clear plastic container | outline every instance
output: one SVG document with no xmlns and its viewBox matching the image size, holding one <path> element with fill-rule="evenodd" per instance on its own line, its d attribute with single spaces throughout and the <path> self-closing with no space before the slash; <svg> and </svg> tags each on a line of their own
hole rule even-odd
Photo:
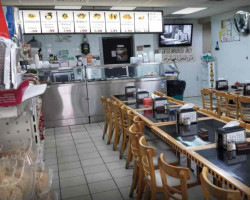
<svg viewBox="0 0 250 200">
<path fill-rule="evenodd" d="M 44 162 L 42 162 L 38 164 L 36 170 L 36 179 L 35 190 L 37 195 L 39 195 L 47 193 L 50 191 L 52 184 L 53 175 L 53 171 L 54 170 L 45 168 L 45 166 Z"/>
<path fill-rule="evenodd" d="M 5 200 L 9 199 L 14 200 L 21 200 L 30 199 L 34 196 L 35 174 L 34 168 L 30 167 L 25 161 L 20 159 L 2 158 L 0 161 L 0 200 Z"/>
<path fill-rule="evenodd" d="M 39 200 L 58 200 L 58 194 L 54 191 L 49 191 L 49 192 L 39 196 Z"/>
<path fill-rule="evenodd" d="M 0 158 L 7 157 L 7 158 L 20 159 L 24 159 L 28 164 L 32 165 L 37 163 L 41 161 L 42 153 L 42 152 L 35 144 L 34 146 L 31 138 L 28 139 L 15 140 L 13 141 L 11 140 L 5 141 L 1 144 L 2 148 L 0 152 Z"/>
</svg>

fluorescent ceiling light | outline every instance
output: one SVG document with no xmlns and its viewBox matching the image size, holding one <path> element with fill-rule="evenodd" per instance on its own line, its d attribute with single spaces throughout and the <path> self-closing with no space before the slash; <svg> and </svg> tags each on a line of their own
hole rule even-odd
<svg viewBox="0 0 250 200">
<path fill-rule="evenodd" d="M 133 10 L 137 7 L 119 7 L 113 6 L 115 7 L 111 7 L 110 10 Z"/>
<path fill-rule="evenodd" d="M 80 9 L 83 7 L 81 6 L 55 6 L 55 9 L 63 9 L 67 10 L 72 9 Z"/>
<path fill-rule="evenodd" d="M 201 8 L 193 7 L 190 7 L 183 9 L 175 12 L 171 14 L 189 14 L 197 12 L 203 10 L 208 9 L 205 7 L 199 7 Z"/>
</svg>

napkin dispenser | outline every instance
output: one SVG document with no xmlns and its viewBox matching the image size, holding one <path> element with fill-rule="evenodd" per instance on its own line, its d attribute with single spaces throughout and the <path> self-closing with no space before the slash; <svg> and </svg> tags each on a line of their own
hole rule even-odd
<svg viewBox="0 0 250 200">
<path fill-rule="evenodd" d="M 216 90 L 224 90 L 222 91 L 227 90 L 228 90 L 228 81 L 226 80 L 217 80 L 216 83 Z"/>
<path fill-rule="evenodd" d="M 188 126 L 182 125 L 178 125 L 176 126 L 177 130 L 177 132 L 181 137 L 185 137 L 197 135 L 198 131 L 198 128 L 197 124 L 193 124 L 189 125 L 186 125 Z"/>
<path fill-rule="evenodd" d="M 245 142 L 246 140 L 246 133 L 245 129 L 239 126 L 232 126 L 234 127 L 218 128 L 216 131 L 216 142 L 218 147 L 223 147 L 227 149 L 227 143 L 232 141 L 236 143 Z"/>
<path fill-rule="evenodd" d="M 153 104 L 153 110 L 156 110 L 158 112 L 164 112 L 167 107 L 168 103 L 168 102 L 167 98 L 163 97 L 157 97 L 159 98 L 155 98 Z"/>
<path fill-rule="evenodd" d="M 248 84 L 244 84 L 243 87 L 243 95 L 246 96 L 250 96 L 250 83 L 246 83 Z"/>
<path fill-rule="evenodd" d="M 136 92 L 136 87 L 134 86 L 126 86 L 125 89 L 125 95 L 130 97 L 134 95 Z"/>
<path fill-rule="evenodd" d="M 177 112 L 177 123 L 179 124 L 183 124 L 184 119 L 188 118 L 190 119 L 190 123 L 192 124 L 197 123 L 198 119 L 197 121 L 197 111 L 195 109 L 191 108 L 186 108 L 188 109 L 178 109 Z"/>
<path fill-rule="evenodd" d="M 136 101 L 141 103 L 142 101 L 143 103 L 143 98 L 148 97 L 149 97 L 149 92 L 145 91 L 140 91 L 136 93 Z"/>
</svg>

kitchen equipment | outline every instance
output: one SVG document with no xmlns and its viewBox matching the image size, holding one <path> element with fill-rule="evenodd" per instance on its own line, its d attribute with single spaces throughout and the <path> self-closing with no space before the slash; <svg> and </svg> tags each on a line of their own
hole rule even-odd
<svg viewBox="0 0 250 200">
<path fill-rule="evenodd" d="M 81 44 L 81 48 L 82 54 L 86 55 L 90 53 L 90 47 L 88 41 L 87 43 L 87 39 L 85 35 L 84 36 L 83 43 Z"/>
<path fill-rule="evenodd" d="M 73 81 L 75 80 L 75 76 L 73 72 L 71 71 L 65 71 L 61 72 L 53 72 L 52 74 L 52 78 L 53 82 L 61 82 L 63 83 Z"/>
<path fill-rule="evenodd" d="M 232 127 L 220 128 L 216 130 L 216 142 L 218 147 L 223 147 L 227 149 L 227 146 L 228 142 L 235 141 L 237 143 L 241 142 L 245 142 L 246 140 L 246 133 L 245 129 L 239 126 L 234 126 Z"/>
</svg>

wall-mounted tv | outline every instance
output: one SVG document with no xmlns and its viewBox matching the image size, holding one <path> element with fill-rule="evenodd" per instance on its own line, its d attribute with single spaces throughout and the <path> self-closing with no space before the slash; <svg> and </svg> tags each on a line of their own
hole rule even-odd
<svg viewBox="0 0 250 200">
<path fill-rule="evenodd" d="M 191 46 L 192 44 L 192 40 L 193 24 L 165 24 L 163 28 L 163 34 L 162 32 L 159 36 L 159 47 L 163 47 L 180 46 Z"/>
</svg>

